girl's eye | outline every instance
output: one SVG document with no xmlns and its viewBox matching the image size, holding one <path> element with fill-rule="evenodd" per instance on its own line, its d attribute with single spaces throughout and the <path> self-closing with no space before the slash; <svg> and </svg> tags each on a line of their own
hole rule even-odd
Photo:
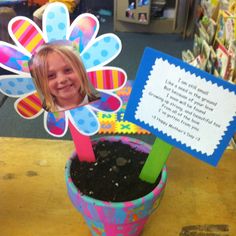
<svg viewBox="0 0 236 236">
<path fill-rule="evenodd" d="M 70 73 L 74 70 L 71 68 L 65 68 L 65 72 L 68 73 Z"/>
<path fill-rule="evenodd" d="M 48 79 L 51 80 L 55 78 L 55 74 L 48 74 Z"/>
</svg>

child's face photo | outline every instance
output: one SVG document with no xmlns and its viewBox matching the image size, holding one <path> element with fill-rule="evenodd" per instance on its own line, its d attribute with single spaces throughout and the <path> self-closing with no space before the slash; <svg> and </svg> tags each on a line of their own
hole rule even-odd
<svg viewBox="0 0 236 236">
<path fill-rule="evenodd" d="M 146 13 L 140 13 L 139 16 L 139 21 L 142 22 L 147 22 L 147 17 Z"/>
<path fill-rule="evenodd" d="M 86 71 L 75 46 L 67 44 L 58 43 L 54 42 L 54 43 L 45 44 L 37 51 L 30 61 L 29 65 L 31 74 L 42 103 L 43 108 L 47 111 L 52 112 L 65 111 L 80 106 L 86 105 L 100 98 L 99 92 L 94 89 L 90 82 Z"/>
<path fill-rule="evenodd" d="M 47 59 L 48 69 L 48 85 L 50 93 L 56 98 L 56 102 L 59 104 L 75 104 L 75 106 L 77 105 L 82 98 L 79 93 L 80 87 L 80 78 L 78 78 L 78 76 L 75 72 L 73 68 L 62 56 L 55 52 L 53 52 L 48 55 Z"/>
<path fill-rule="evenodd" d="M 134 19 L 134 14 L 131 10 L 127 9 L 129 10 L 126 10 L 126 17 L 132 19 Z"/>
</svg>

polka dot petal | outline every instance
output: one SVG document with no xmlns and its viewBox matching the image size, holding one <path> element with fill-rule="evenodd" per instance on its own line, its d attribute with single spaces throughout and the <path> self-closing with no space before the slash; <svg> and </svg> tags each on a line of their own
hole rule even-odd
<svg viewBox="0 0 236 236">
<path fill-rule="evenodd" d="M 83 61 L 86 68 L 86 69 L 90 69 L 97 66 L 102 66 L 107 64 L 117 57 L 121 50 L 121 44 L 120 40 L 116 35 L 112 34 L 104 34 L 94 40 L 93 44 L 87 49 L 86 49 L 81 53 L 81 57 Z"/>
<path fill-rule="evenodd" d="M 54 4 L 50 4 L 46 9 L 43 15 L 43 31 L 47 36 L 49 42 L 57 40 L 66 40 L 67 32 L 69 25 L 69 14 L 67 9 L 65 5 L 61 3 L 56 3 Z"/>
<path fill-rule="evenodd" d="M 8 96 L 15 97 L 23 96 L 32 92 L 35 91 L 35 87 L 33 82 L 31 78 L 29 77 L 23 77 L 19 75 L 9 75 L 7 76 L 0 76 L 0 91 L 4 94 Z"/>
<path fill-rule="evenodd" d="M 99 129 L 100 127 L 98 119 L 94 112 L 90 110 L 89 106 L 82 106 L 84 107 L 79 107 L 69 111 L 69 115 L 73 124 L 79 131 L 81 133 L 85 135 L 92 135 L 96 133 Z"/>
</svg>

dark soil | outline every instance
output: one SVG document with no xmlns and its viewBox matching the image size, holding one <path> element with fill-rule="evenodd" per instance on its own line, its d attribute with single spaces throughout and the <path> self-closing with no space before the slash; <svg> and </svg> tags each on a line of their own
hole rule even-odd
<svg viewBox="0 0 236 236">
<path fill-rule="evenodd" d="M 71 176 L 73 182 L 82 193 L 96 199 L 115 202 L 121 202 L 133 200 L 143 196 L 152 191 L 159 182 L 160 180 L 160 175 L 155 184 L 150 184 L 139 179 L 139 175 L 147 157 L 147 154 L 131 148 L 129 145 L 117 142 L 102 141 L 104 142 L 99 142 L 93 147 L 96 158 L 96 162 L 92 163 L 84 162 L 80 162 L 78 158 L 73 159 L 71 167 Z"/>
</svg>

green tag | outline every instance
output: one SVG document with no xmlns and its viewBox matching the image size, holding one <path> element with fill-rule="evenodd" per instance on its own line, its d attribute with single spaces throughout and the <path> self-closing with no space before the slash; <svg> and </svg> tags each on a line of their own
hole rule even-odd
<svg viewBox="0 0 236 236">
<path fill-rule="evenodd" d="M 144 181 L 151 183 L 155 183 L 156 180 L 161 172 L 162 169 L 167 160 L 167 159 L 172 148 L 172 145 L 171 145 L 164 141 L 160 139 L 156 139 L 154 143 L 147 159 L 140 174 L 139 178 Z"/>
</svg>

